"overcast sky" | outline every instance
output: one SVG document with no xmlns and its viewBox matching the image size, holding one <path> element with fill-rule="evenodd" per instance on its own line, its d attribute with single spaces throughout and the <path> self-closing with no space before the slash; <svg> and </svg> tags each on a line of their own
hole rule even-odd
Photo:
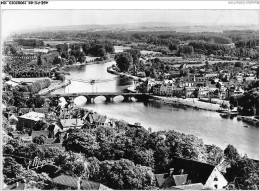
<svg viewBox="0 0 260 191">
<path fill-rule="evenodd" d="M 232 24 L 236 25 L 253 24 L 258 24 L 258 10 L 3 10 L 2 19 L 2 32 L 3 36 L 10 34 L 10 32 L 15 32 L 26 29 L 31 28 L 75 25 L 96 24 L 123 24 L 132 23 L 155 22 L 183 23 L 186 25 L 207 24 L 216 24 L 227 25 Z"/>
</svg>

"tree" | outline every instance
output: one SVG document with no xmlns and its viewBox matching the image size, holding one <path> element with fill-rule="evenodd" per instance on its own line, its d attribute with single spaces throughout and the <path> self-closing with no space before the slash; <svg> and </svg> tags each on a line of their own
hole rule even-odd
<svg viewBox="0 0 260 191">
<path fill-rule="evenodd" d="M 242 188 L 240 189 L 249 190 L 259 190 L 259 175 L 256 171 L 255 173 L 249 173 L 247 180 L 246 178 L 245 180 Z"/>
<path fill-rule="evenodd" d="M 64 43 L 65 44 L 60 44 L 56 45 L 57 51 L 61 53 L 63 52 L 67 52 L 69 48 L 68 44 Z"/>
<path fill-rule="evenodd" d="M 205 63 L 205 68 L 208 69 L 209 69 L 209 62 L 207 60 Z"/>
<path fill-rule="evenodd" d="M 105 161 L 101 162 L 100 167 L 100 172 L 99 174 L 100 178 L 100 182 L 113 189 L 144 189 L 149 186 L 152 186 L 152 184 L 154 180 L 154 175 L 151 168 L 149 167 L 142 166 L 138 165 L 137 166 L 132 162 L 126 159 L 120 159 L 122 160 L 112 161 Z"/>
<path fill-rule="evenodd" d="M 5 102 L 6 106 L 10 106 L 14 104 L 15 100 L 14 101 L 14 96 L 12 91 L 3 91 L 2 94 L 2 100 L 4 104 Z"/>
<path fill-rule="evenodd" d="M 44 102 L 44 98 L 38 95 L 36 95 L 34 101 L 34 103 L 36 108 L 41 108 L 43 105 L 45 101 Z M 43 90 L 45 88 L 44 86 Z M 47 85 L 46 87 L 48 87 Z"/>
<path fill-rule="evenodd" d="M 63 151 L 58 148 L 59 147 L 53 146 L 55 147 L 48 147 L 43 149 L 44 154 L 44 158 L 48 159 L 49 158 L 54 158 L 60 154 L 65 152 L 63 152 Z"/>
<path fill-rule="evenodd" d="M 10 157 L 5 157 L 3 163 L 3 174 L 6 178 L 10 179 L 13 178 L 17 178 L 23 171 L 22 165 L 21 165 L 16 162 L 14 158 Z"/>
<path fill-rule="evenodd" d="M 229 107 L 229 105 L 228 104 L 223 102 L 220 106 L 220 107 L 224 109 L 228 109 Z"/>
<path fill-rule="evenodd" d="M 12 45 L 11 44 L 10 49 L 11 54 L 16 55 L 18 51 L 16 47 Z"/>
<path fill-rule="evenodd" d="M 221 89 L 221 84 L 219 82 L 216 84 L 216 88 Z"/>
<path fill-rule="evenodd" d="M 81 162 L 76 162 L 76 165 L 74 162 L 73 166 L 74 164 L 74 171 L 73 172 L 75 176 L 80 177 L 84 175 L 85 171 L 85 167 L 83 163 Z"/>
<path fill-rule="evenodd" d="M 85 168 L 83 162 L 80 162 L 72 161 L 68 158 L 65 163 L 61 165 L 61 168 L 65 174 L 70 175 L 76 177 L 80 177 L 84 175 L 85 173 Z"/>
<path fill-rule="evenodd" d="M 193 135 L 186 135 L 178 133 L 174 131 L 169 131 L 167 134 L 166 145 L 167 143 L 170 147 L 170 157 L 180 157 L 199 161 L 204 162 L 207 160 L 206 155 L 206 149 L 204 144 L 202 140 L 197 137 Z"/>
<path fill-rule="evenodd" d="M 84 52 L 79 52 L 79 54 L 77 60 L 81 63 L 85 62 L 85 56 L 86 56 Z"/>
<path fill-rule="evenodd" d="M 55 65 L 62 63 L 61 62 L 61 60 L 57 55 L 53 60 L 52 64 Z"/>
<path fill-rule="evenodd" d="M 65 81 L 65 79 L 66 79 L 64 74 L 58 74 L 57 79 L 58 80 Z"/>
<path fill-rule="evenodd" d="M 111 139 L 115 136 L 115 132 L 113 128 L 108 126 L 100 126 L 95 129 L 96 138 L 97 136 L 97 141 L 108 140 L 108 141 L 113 140 Z"/>
<path fill-rule="evenodd" d="M 26 179 L 30 181 L 27 184 L 27 188 L 25 189 L 34 189 L 34 188 L 38 189 L 42 189 L 46 190 L 53 189 L 53 186 L 51 182 L 51 178 L 45 173 L 37 173 L 33 170 L 26 170 L 24 169 L 22 173 L 21 173 L 19 177 L 25 180 Z"/>
<path fill-rule="evenodd" d="M 169 147 L 166 146 L 164 142 L 162 142 L 157 144 L 154 152 L 155 168 L 154 168 L 156 173 L 163 173 L 168 171 L 168 165 L 170 161 L 169 156 L 170 151 Z"/>
<path fill-rule="evenodd" d="M 13 90 L 14 101 L 13 105 L 17 107 L 24 108 L 22 107 L 27 107 L 26 102 L 27 101 L 22 92 L 19 92 L 15 87 Z"/>
<path fill-rule="evenodd" d="M 66 151 L 82 152 L 82 153 L 86 154 L 86 156 L 90 157 L 94 156 L 95 152 L 99 149 L 99 146 L 97 142 L 96 141 L 94 136 L 85 132 L 82 130 L 75 130 L 68 134 L 68 136 L 66 140 L 65 138 L 62 144 L 65 147 Z"/>
<path fill-rule="evenodd" d="M 143 60 L 142 59 L 139 63 L 138 67 L 139 71 L 143 72 L 144 70 L 145 72 L 145 65 Z"/>
<path fill-rule="evenodd" d="M 95 156 L 100 160 L 114 160 L 115 158 L 115 153 L 114 151 L 112 142 L 105 139 L 101 140 L 100 139 L 99 145 L 99 149 L 96 153 L 95 151 Z"/>
<path fill-rule="evenodd" d="M 105 46 L 105 50 L 106 52 L 111 54 L 114 53 L 115 50 L 113 45 L 109 44 L 106 44 Z"/>
<path fill-rule="evenodd" d="M 82 49 L 87 56 L 89 53 L 90 47 L 91 47 L 89 43 L 87 42 L 83 44 L 82 45 Z"/>
<path fill-rule="evenodd" d="M 230 169 L 229 167 L 227 170 L 226 177 L 229 182 L 230 182 L 234 181 L 235 177 L 240 178 L 240 189 L 246 190 L 249 189 L 259 189 L 259 164 L 251 159 L 247 158 L 247 156 L 244 156 L 240 158 L 236 158 L 236 160 L 231 161 Z"/>
<path fill-rule="evenodd" d="M 224 152 L 225 157 L 230 160 L 233 161 L 231 160 L 235 160 L 238 159 L 240 157 L 238 152 L 236 148 L 232 145 L 229 144 L 225 149 Z"/>
<path fill-rule="evenodd" d="M 153 78 L 157 79 L 158 77 L 158 75 L 155 69 L 156 68 L 151 68 L 150 75 L 151 78 Z"/>
<path fill-rule="evenodd" d="M 132 158 L 133 156 L 132 160 L 135 164 L 139 164 L 143 166 L 148 166 L 152 168 L 154 168 L 154 151 L 150 149 L 149 150 L 145 149 L 142 149 L 136 148 L 133 153 Z"/>
<path fill-rule="evenodd" d="M 116 63 L 118 68 L 119 68 L 121 72 L 127 72 L 129 68 L 133 63 L 133 59 L 130 53 L 124 52 L 122 53 L 120 53 L 115 56 Z"/>
<path fill-rule="evenodd" d="M 115 160 L 120 160 L 118 159 L 125 158 L 132 159 L 133 142 L 131 138 L 127 136 L 123 135 L 117 135 L 114 139 L 112 143 L 112 146 Z"/>
<path fill-rule="evenodd" d="M 129 127 L 125 133 L 125 137 L 126 136 L 132 139 L 133 144 L 135 147 L 139 147 L 140 148 L 145 147 L 147 142 L 149 139 L 149 134 L 147 130 L 143 127 L 131 127 L 130 129 Z"/>
<path fill-rule="evenodd" d="M 61 58 L 63 58 L 68 59 L 69 57 L 69 53 L 67 51 L 63 51 L 61 54 Z"/>
<path fill-rule="evenodd" d="M 136 65 L 138 64 L 140 56 L 141 56 L 141 54 L 140 50 L 136 49 L 130 49 L 126 50 L 127 53 L 128 51 L 131 55 L 133 59 L 133 64 Z"/>
<path fill-rule="evenodd" d="M 33 139 L 33 143 L 39 144 L 40 145 L 44 144 L 44 140 L 43 139 L 41 136 L 35 136 Z"/>
<path fill-rule="evenodd" d="M 75 56 L 70 56 L 69 59 L 69 63 L 68 61 L 69 65 L 75 64 L 73 63 L 76 63 L 76 59 Z"/>
<path fill-rule="evenodd" d="M 146 77 L 150 77 L 151 72 L 149 70 L 145 70 Z"/>
<path fill-rule="evenodd" d="M 181 70 L 180 68 L 180 76 L 188 76 L 188 70 L 186 68 L 182 68 Z"/>
<path fill-rule="evenodd" d="M 185 45 L 179 47 L 177 55 L 179 56 L 187 54 L 193 54 L 194 52 L 193 46 Z"/>
<path fill-rule="evenodd" d="M 43 65 L 43 61 L 42 60 L 41 55 L 39 55 L 37 60 L 37 64 L 38 66 L 42 66 Z"/>
<path fill-rule="evenodd" d="M 125 52 L 129 52 L 131 55 L 133 59 L 133 63 L 134 75 L 136 75 L 137 70 L 139 66 L 139 59 L 141 55 L 141 54 L 140 50 L 136 49 L 130 49 Z"/>
<path fill-rule="evenodd" d="M 219 163 L 224 156 L 224 154 L 223 150 L 219 147 L 215 145 L 206 145 L 207 161 L 209 163 L 215 165 L 219 164 Z"/>
<path fill-rule="evenodd" d="M 169 46 L 169 50 L 174 51 L 174 50 L 178 50 L 178 45 L 176 44 L 171 43 Z"/>
<path fill-rule="evenodd" d="M 88 163 L 89 179 L 95 181 L 97 181 L 98 183 L 99 179 L 100 165 L 100 161 L 95 157 L 90 157 L 88 158 L 87 159 Z"/>
<path fill-rule="evenodd" d="M 53 157 L 54 159 L 53 158 L 54 161 L 54 165 L 60 166 L 65 164 L 69 157 L 69 153 L 67 152 L 61 152 L 57 154 Z"/>
<path fill-rule="evenodd" d="M 235 67 L 243 68 L 243 63 L 241 62 L 236 62 L 235 65 Z"/>
<path fill-rule="evenodd" d="M 14 151 L 14 147 L 12 145 L 8 144 L 4 145 L 3 146 L 3 154 L 12 154 Z"/>
</svg>

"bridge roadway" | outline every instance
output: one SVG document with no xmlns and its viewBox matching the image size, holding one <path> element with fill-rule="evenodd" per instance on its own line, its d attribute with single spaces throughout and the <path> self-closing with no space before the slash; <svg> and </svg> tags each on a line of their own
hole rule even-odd
<svg viewBox="0 0 260 191">
<path fill-rule="evenodd" d="M 67 100 L 75 99 L 77 97 L 82 96 L 86 98 L 87 100 L 87 102 L 93 102 L 96 97 L 102 96 L 106 98 L 106 101 L 113 101 L 114 97 L 119 96 L 123 96 L 124 98 L 124 100 L 129 100 L 133 97 L 138 99 L 142 99 L 151 95 L 150 93 L 133 93 L 113 92 L 80 92 L 78 93 L 71 93 L 55 94 L 51 94 L 42 96 L 40 97 L 47 98 L 58 98 L 58 99 L 62 97 L 66 99 Z"/>
</svg>

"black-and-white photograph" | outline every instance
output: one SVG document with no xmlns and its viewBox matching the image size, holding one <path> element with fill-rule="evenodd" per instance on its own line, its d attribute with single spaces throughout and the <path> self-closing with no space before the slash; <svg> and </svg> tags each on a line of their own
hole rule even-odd
<svg viewBox="0 0 260 191">
<path fill-rule="evenodd" d="M 176 9 L 172 7 L 165 9 L 139 9 L 135 9 L 90 9 L 86 6 L 79 9 L 30 9 L 30 5 L 25 5 L 23 9 L 2 9 L 1 13 L 2 121 L 2 190 L 8 190 L 218 190 L 259 190 L 259 9 Z"/>
</svg>

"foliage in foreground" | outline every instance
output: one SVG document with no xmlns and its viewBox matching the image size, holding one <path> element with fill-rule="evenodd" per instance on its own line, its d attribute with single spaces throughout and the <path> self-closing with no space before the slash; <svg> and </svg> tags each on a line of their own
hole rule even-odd
<svg viewBox="0 0 260 191">
<path fill-rule="evenodd" d="M 258 177 L 259 168 L 257 163 L 246 156 L 240 156 L 235 148 L 231 144 L 224 150 L 214 145 L 205 145 L 202 140 L 192 135 L 187 135 L 172 131 L 160 131 L 149 134 L 143 127 L 131 127 L 126 123 L 122 121 L 115 121 L 116 127 L 114 128 L 102 126 L 92 130 L 87 129 L 73 130 L 67 135 L 63 142 L 66 152 L 62 151 L 57 148 L 48 148 L 40 147 L 36 144 L 23 144 L 16 140 L 11 140 L 4 146 L 3 151 L 4 155 L 13 155 L 33 159 L 37 156 L 42 160 L 50 160 L 53 164 L 46 164 L 41 168 L 35 171 L 36 174 L 47 173 L 47 178 L 40 176 L 39 182 L 44 182 L 50 187 L 52 183 L 48 183 L 48 177 L 50 178 L 57 176 L 61 173 L 76 177 L 80 176 L 103 184 L 114 189 L 146 189 L 147 187 L 154 186 L 154 173 L 168 173 L 170 163 L 173 157 L 181 157 L 209 163 L 215 165 L 224 157 L 231 162 L 231 166 L 225 175 L 229 182 L 235 182 L 235 177 L 242 177 L 242 184 L 244 189 L 253 189 L 258 188 L 259 176 Z M 23 159 L 19 158 L 6 157 L 4 163 L 4 171 L 5 182 L 20 177 L 26 176 L 22 173 L 27 166 Z M 35 186 L 40 188 L 42 184 Z"/>
</svg>

